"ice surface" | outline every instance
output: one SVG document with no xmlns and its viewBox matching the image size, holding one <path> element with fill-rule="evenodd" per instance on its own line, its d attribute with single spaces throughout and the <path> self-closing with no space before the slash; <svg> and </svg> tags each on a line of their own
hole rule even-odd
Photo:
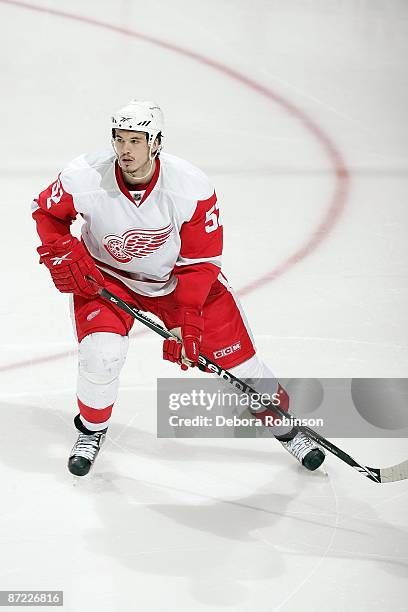
<svg viewBox="0 0 408 612">
<path fill-rule="evenodd" d="M 64 589 L 66 611 L 283 611 L 406 610 L 408 547 L 406 482 L 376 486 L 330 456 L 326 472 L 306 473 L 272 440 L 165 440 L 156 438 L 155 387 L 157 376 L 175 376 L 177 371 L 160 360 L 160 339 L 135 329 L 110 434 L 92 475 L 74 486 L 64 464 L 74 439 L 76 351 L 65 297 L 55 292 L 34 251 L 38 242 L 29 213 L 30 200 L 77 154 L 107 145 L 109 113 L 131 97 L 154 98 L 162 104 L 167 120 L 165 149 L 198 164 L 213 177 L 222 204 L 226 238 L 224 271 L 240 293 L 261 354 L 279 376 L 407 377 L 407 333 L 407 101 L 408 12 L 406 3 L 341 0 L 275 1 L 141 2 L 87 2 L 35 2 L 32 7 L 53 9 L 43 13 L 12 2 L 1 2 L 2 122 L 1 204 L 3 215 L 1 250 L 4 293 L 0 304 L 1 346 L 1 589 Z M 406 439 L 347 440 L 335 441 L 367 465 L 388 466 L 408 457 Z M 55 10 L 86 19 L 62 17 Z M 105 29 L 97 21 L 123 30 Z"/>
</svg>

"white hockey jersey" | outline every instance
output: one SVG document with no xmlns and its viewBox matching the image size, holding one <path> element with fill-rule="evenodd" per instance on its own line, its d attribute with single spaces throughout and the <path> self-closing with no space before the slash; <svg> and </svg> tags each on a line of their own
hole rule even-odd
<svg viewBox="0 0 408 612">
<path fill-rule="evenodd" d="M 119 279 L 131 289 L 141 295 L 154 296 L 166 295 L 174 290 L 177 284 L 177 270 L 183 267 L 200 270 L 204 264 L 207 271 L 214 267 L 214 279 L 218 275 L 221 265 L 222 243 L 222 228 L 214 188 L 204 173 L 193 165 L 177 157 L 163 153 L 156 161 L 155 173 L 147 186 L 136 186 L 138 191 L 130 193 L 125 184 L 114 153 L 110 149 L 82 155 L 71 162 L 51 185 L 33 201 L 32 211 L 42 243 L 52 242 L 69 231 L 69 226 L 79 213 L 83 217 L 82 236 L 83 242 L 101 270 Z"/>
</svg>

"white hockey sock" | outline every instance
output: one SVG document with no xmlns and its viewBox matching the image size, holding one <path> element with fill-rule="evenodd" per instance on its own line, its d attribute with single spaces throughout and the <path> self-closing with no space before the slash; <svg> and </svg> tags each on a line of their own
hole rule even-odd
<svg viewBox="0 0 408 612">
<path fill-rule="evenodd" d="M 260 394 L 266 393 L 270 396 L 277 392 L 279 382 L 270 368 L 255 354 L 252 358 L 230 369 L 231 373 L 238 378 L 243 379 L 248 385 L 252 387 Z M 290 432 L 293 427 L 281 425 L 279 426 L 273 426 L 270 428 L 275 436 L 283 436 Z"/>
<path fill-rule="evenodd" d="M 128 347 L 128 337 L 106 332 L 98 332 L 86 336 L 79 345 L 79 366 L 77 384 L 77 391 L 78 403 L 81 414 L 81 420 L 87 429 L 94 431 L 107 427 L 113 405 L 117 398 L 119 383 L 119 375 L 125 361 Z"/>
</svg>

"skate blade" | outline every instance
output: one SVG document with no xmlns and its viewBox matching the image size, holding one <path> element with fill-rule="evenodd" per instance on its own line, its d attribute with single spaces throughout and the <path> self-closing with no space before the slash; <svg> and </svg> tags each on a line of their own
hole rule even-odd
<svg viewBox="0 0 408 612">
<path fill-rule="evenodd" d="M 77 476 L 75 475 L 71 475 L 72 477 L 72 486 L 75 487 L 77 486 L 80 481 L 82 477 Z"/>
</svg>

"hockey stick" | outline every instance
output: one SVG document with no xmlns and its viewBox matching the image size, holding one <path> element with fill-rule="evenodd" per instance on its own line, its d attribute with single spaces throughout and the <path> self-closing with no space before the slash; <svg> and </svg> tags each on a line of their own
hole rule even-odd
<svg viewBox="0 0 408 612">
<path fill-rule="evenodd" d="M 386 468 L 378 468 L 368 467 L 359 463 L 347 453 L 309 427 L 300 425 L 295 425 L 298 429 L 307 435 L 313 440 L 364 476 L 377 483 L 395 482 L 401 480 L 408 479 L 408 460 Z M 101 297 L 109 301 L 158 334 L 165 339 L 174 337 L 167 329 L 150 319 L 139 310 L 101 286 L 98 291 Z M 201 369 L 206 369 L 218 376 L 244 393 L 259 395 L 257 391 L 229 372 L 223 369 L 207 357 L 200 354 L 198 360 Z M 270 401 L 263 400 L 262 404 L 267 408 L 272 410 L 278 415 L 284 418 L 294 419 L 293 415 L 284 411 Z"/>
</svg>

